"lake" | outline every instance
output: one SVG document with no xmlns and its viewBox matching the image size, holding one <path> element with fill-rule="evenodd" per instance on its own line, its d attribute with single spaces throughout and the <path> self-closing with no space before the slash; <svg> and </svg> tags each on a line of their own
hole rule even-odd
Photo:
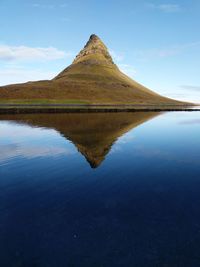
<svg viewBox="0 0 200 267">
<path fill-rule="evenodd" d="M 0 266 L 5 267 L 127 267 L 184 267 L 200 266 L 200 112 L 128 112 L 130 113 L 35 114 L 0 115 Z"/>
</svg>

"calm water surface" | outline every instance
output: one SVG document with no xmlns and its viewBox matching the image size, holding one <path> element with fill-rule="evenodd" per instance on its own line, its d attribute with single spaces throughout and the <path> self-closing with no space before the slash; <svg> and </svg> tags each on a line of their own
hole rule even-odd
<svg viewBox="0 0 200 267">
<path fill-rule="evenodd" d="M 200 266 L 200 112 L 190 112 L 148 113 L 137 112 L 133 113 L 67 114 L 0 115 L 0 266 L 5 267 L 112 267 L 118 266 L 137 267 L 194 267 Z"/>
</svg>

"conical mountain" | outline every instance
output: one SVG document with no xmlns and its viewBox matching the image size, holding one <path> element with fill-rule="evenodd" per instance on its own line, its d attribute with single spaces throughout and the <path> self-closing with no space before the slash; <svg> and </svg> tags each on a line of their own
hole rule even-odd
<svg viewBox="0 0 200 267">
<path fill-rule="evenodd" d="M 65 101 L 69 103 L 109 104 L 170 104 L 174 105 L 183 103 L 163 97 L 146 88 L 133 80 L 120 71 L 118 67 L 114 64 L 113 60 L 106 47 L 99 37 L 93 34 L 85 46 L 76 57 L 71 65 L 65 69 L 53 79 L 48 81 L 29 82 L 24 84 L 19 84 L 1 87 L 0 90 L 0 99 L 12 99 L 29 100 L 40 99 Z"/>
<path fill-rule="evenodd" d="M 92 168 L 97 168 L 102 163 L 117 139 L 132 129 L 161 114 L 157 112 L 130 112 L 128 113 L 85 113 L 45 114 L 27 114 L 5 115 L 0 115 L 0 120 L 11 120 L 33 126 L 49 128 L 53 128 L 63 136 L 74 144 L 78 150 L 85 158 Z"/>
</svg>

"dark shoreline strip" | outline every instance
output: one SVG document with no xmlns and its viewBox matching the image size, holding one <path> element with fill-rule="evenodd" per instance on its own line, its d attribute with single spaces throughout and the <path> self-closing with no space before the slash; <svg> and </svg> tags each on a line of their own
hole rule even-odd
<svg viewBox="0 0 200 267">
<path fill-rule="evenodd" d="M 108 112 L 153 112 L 172 111 L 188 111 L 186 112 L 200 111 L 200 108 L 193 108 L 195 109 L 187 108 L 0 108 L 0 114 L 25 114 L 44 113 L 89 113 Z"/>
<path fill-rule="evenodd" d="M 75 108 L 99 108 L 103 107 L 110 108 L 126 108 L 145 107 L 149 107 L 162 106 L 162 105 L 150 104 L 57 104 L 59 103 L 52 104 L 54 103 L 46 104 L 37 103 L 33 104 L 26 104 L 4 103 L 0 103 L 0 107 L 47 107 L 52 108 L 50 107 L 56 108 L 56 107 Z M 163 105 L 164 107 L 195 107 L 195 105 L 177 105 L 170 104 L 166 105 Z"/>
</svg>

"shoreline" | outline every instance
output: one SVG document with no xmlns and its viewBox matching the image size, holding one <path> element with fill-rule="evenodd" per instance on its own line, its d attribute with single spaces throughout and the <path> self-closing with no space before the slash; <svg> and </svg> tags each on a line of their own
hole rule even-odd
<svg viewBox="0 0 200 267">
<path fill-rule="evenodd" d="M 200 111 L 200 106 L 190 105 L 184 106 L 164 105 L 157 106 L 159 105 L 142 105 L 138 104 L 134 105 L 106 105 L 100 104 L 92 105 L 70 104 L 29 104 L 31 105 L 23 104 L 0 104 L 0 114 L 6 114 L 35 113 L 89 113 L 94 112 L 92 113 L 101 112 L 151 112 L 174 111 L 186 111 L 190 112 L 195 111 Z"/>
</svg>

